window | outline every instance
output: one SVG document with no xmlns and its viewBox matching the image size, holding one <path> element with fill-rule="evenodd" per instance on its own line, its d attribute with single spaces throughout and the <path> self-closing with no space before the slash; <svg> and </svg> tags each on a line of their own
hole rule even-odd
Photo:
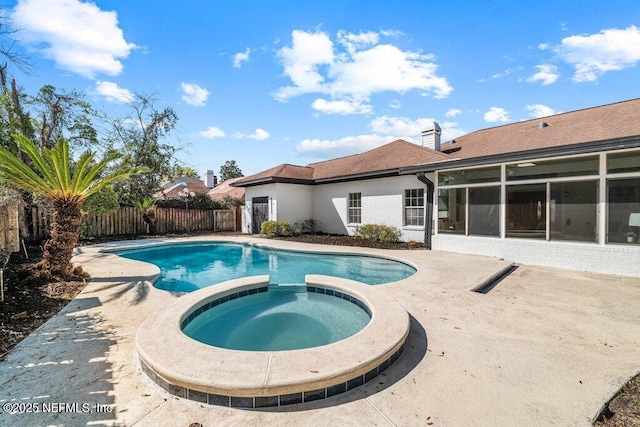
<svg viewBox="0 0 640 427">
<path fill-rule="evenodd" d="M 348 193 L 348 223 L 355 224 L 361 224 L 361 193 Z"/>
<path fill-rule="evenodd" d="M 636 172 L 640 172 L 640 151 L 634 151 L 632 152 L 612 153 L 607 155 L 607 165 L 608 173 L 615 173 Z"/>
<path fill-rule="evenodd" d="M 550 183 L 550 204 L 549 209 L 550 231 L 549 240 L 563 240 L 597 242 L 597 211 L 598 185 L 597 181 Z"/>
<path fill-rule="evenodd" d="M 439 233 L 465 234 L 466 230 L 465 212 L 466 208 L 466 188 L 458 188 L 456 189 L 439 189 L 438 194 L 438 229 Z"/>
<path fill-rule="evenodd" d="M 501 172 L 500 167 L 490 167 L 488 168 L 480 168 L 441 172 L 438 173 L 438 182 L 440 186 L 449 185 L 456 185 L 473 183 L 494 182 L 500 182 Z"/>
<path fill-rule="evenodd" d="M 598 156 L 579 157 L 578 158 L 547 161 L 525 162 L 509 165 L 506 168 L 507 177 L 505 178 L 509 181 L 513 180 L 536 179 L 590 175 L 594 175 L 598 174 L 599 161 Z"/>
<path fill-rule="evenodd" d="M 405 207 L 405 226 L 424 226 L 424 218 L 425 214 L 424 201 L 424 189 L 420 188 L 421 189 L 411 189 L 405 190 L 404 209 Z"/>
<path fill-rule="evenodd" d="M 533 184 L 530 185 L 507 186 L 506 216 L 506 237 L 533 238 L 542 239 L 546 239 L 546 184 Z"/>
<path fill-rule="evenodd" d="M 608 180 L 608 242 L 625 243 L 639 243 L 640 226 L 629 225 L 629 223 L 635 224 L 637 216 L 631 214 L 640 214 L 640 178 L 629 179 Z"/>
<path fill-rule="evenodd" d="M 500 195 L 500 187 L 496 186 L 490 187 L 473 187 L 469 188 L 469 210 L 468 214 L 469 224 L 469 235 L 496 236 L 500 236 L 499 219 Z"/>
</svg>

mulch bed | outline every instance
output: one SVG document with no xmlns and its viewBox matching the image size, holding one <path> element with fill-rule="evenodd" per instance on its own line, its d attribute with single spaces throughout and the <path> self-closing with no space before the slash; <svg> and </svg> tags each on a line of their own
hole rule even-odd
<svg viewBox="0 0 640 427">
<path fill-rule="evenodd" d="M 367 240 L 350 236 L 341 235 L 319 234 L 305 234 L 301 235 L 286 237 L 277 237 L 276 240 L 284 240 L 304 243 L 349 246 L 368 247 L 372 248 L 397 250 L 404 249 L 425 249 L 425 245 L 423 243 L 413 241 L 409 242 L 387 243 L 376 241 Z"/>
<path fill-rule="evenodd" d="M 3 279 L 5 287 L 4 297 L 5 301 L 0 303 L 0 362 L 8 352 L 24 338 L 53 316 L 77 295 L 86 285 L 86 281 L 58 281 L 48 282 L 38 278 L 33 266 L 42 258 L 42 250 L 40 246 L 31 246 L 27 248 L 28 259 L 22 251 L 12 254 L 8 264 L 3 273 Z"/>
<path fill-rule="evenodd" d="M 25 337 L 53 316 L 78 294 L 86 285 L 86 281 L 56 281 L 47 283 L 35 278 L 34 265 L 41 259 L 42 251 L 40 246 L 35 245 L 27 248 L 28 260 L 22 252 L 12 254 L 9 263 L 4 270 L 5 302 L 0 302 L 0 361 Z M 600 427 L 640 427 L 640 375 L 629 381 L 611 401 L 594 425 Z M 320 244 L 367 247 L 382 249 L 425 249 L 424 244 L 416 242 L 396 243 L 373 242 L 348 236 L 319 234 L 277 238 L 283 240 L 315 244 Z M 82 243 L 91 244 L 114 240 L 137 238 L 137 236 L 115 236 L 109 239 L 103 238 Z"/>
</svg>

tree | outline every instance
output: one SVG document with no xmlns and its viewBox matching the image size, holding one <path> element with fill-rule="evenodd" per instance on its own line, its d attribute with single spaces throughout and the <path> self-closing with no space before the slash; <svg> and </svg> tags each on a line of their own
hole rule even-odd
<svg viewBox="0 0 640 427">
<path fill-rule="evenodd" d="M 240 177 L 244 176 L 241 170 L 237 165 L 235 160 L 227 161 L 221 166 L 219 176 L 220 174 L 220 181 L 223 182 L 229 179 Z"/>
<path fill-rule="evenodd" d="M 120 196 L 122 203 L 134 204 L 138 200 L 142 200 L 153 195 L 160 187 L 164 177 L 171 176 L 175 161 L 174 155 L 179 149 L 172 145 L 161 142 L 175 128 L 178 118 L 174 110 L 169 108 L 159 111 L 154 107 L 155 98 L 137 93 L 129 104 L 133 115 L 118 119 L 107 119 L 113 130 L 107 145 L 109 150 L 122 153 L 121 165 L 126 168 L 145 167 L 150 171 L 146 174 L 134 176 L 129 180 L 121 182 L 116 185 L 116 190 Z"/>
<path fill-rule="evenodd" d="M 39 93 L 32 101 L 38 122 L 37 124 L 40 142 L 40 146 L 50 148 L 61 138 L 65 138 L 69 143 L 71 148 L 76 150 L 90 148 L 98 144 L 97 133 L 91 120 L 98 116 L 90 104 L 83 100 L 83 95 L 73 90 L 69 92 L 57 89 L 50 85 L 46 85 L 40 89 Z"/>
<path fill-rule="evenodd" d="M 121 156 L 112 152 L 96 162 L 94 153 L 88 150 L 81 154 L 77 161 L 73 164 L 69 151 L 68 141 L 60 139 L 53 148 L 43 147 L 39 149 L 33 142 L 21 135 L 13 135 L 17 146 L 29 159 L 32 167 L 5 148 L 0 148 L 0 178 L 4 179 L 8 184 L 44 197 L 51 201 L 54 210 L 50 236 L 44 247 L 43 259 L 40 264 L 42 271 L 49 276 L 57 276 L 68 277 L 72 275 L 71 257 L 78 240 L 82 219 L 82 205 L 87 198 L 107 186 L 136 174 L 145 172 L 145 168 L 135 168 L 115 169 L 105 174 L 108 166 Z"/>
<path fill-rule="evenodd" d="M 164 178 L 166 181 L 170 181 L 177 177 L 185 176 L 188 177 L 198 178 L 199 176 L 198 172 L 194 169 L 192 167 L 179 165 L 180 164 L 175 164 L 172 171 L 171 175 Z"/>
</svg>

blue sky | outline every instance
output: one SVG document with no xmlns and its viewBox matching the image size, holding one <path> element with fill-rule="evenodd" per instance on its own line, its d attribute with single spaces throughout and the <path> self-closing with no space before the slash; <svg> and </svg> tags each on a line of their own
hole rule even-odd
<svg viewBox="0 0 640 427">
<path fill-rule="evenodd" d="M 32 94 L 44 84 L 82 91 L 96 108 L 118 115 L 131 93 L 155 94 L 158 108 L 173 107 L 179 116 L 178 127 L 168 142 L 187 147 L 180 159 L 200 172 L 212 168 L 216 174 L 225 160 L 235 160 L 246 175 L 283 163 L 301 164 L 361 152 L 401 137 L 419 144 L 420 129 L 435 119 L 442 127 L 444 141 L 478 129 L 640 97 L 640 1 L 447 2 L 417 1 L 216 1 L 204 0 L 174 1 L 154 0 L 82 2 L 78 0 L 22 0 L 3 4 L 20 31 L 17 36 L 35 64 L 35 76 L 13 72 L 19 82 Z"/>
</svg>

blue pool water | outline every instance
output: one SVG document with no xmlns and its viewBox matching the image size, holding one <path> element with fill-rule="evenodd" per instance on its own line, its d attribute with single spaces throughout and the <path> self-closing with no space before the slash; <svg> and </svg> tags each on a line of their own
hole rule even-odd
<svg viewBox="0 0 640 427">
<path fill-rule="evenodd" d="M 183 332 L 190 337 L 206 344 L 229 349 L 252 351 L 276 351 L 308 348 L 329 344 L 346 338 L 356 333 L 366 326 L 370 319 L 369 314 L 355 304 L 340 298 L 323 294 L 305 292 L 307 287 L 301 286 L 302 291 L 276 290 L 272 286 L 269 291 L 238 298 L 208 309 L 194 318 L 183 328 Z"/>
<path fill-rule="evenodd" d="M 271 283 L 281 284 L 292 283 L 304 283 L 305 274 L 319 274 L 339 277 L 358 281 L 371 285 L 393 282 L 406 278 L 414 274 L 416 270 L 407 264 L 387 259 L 365 256 L 325 254 L 318 254 L 271 249 L 233 243 L 200 243 L 159 246 L 150 248 L 121 251 L 116 253 L 126 258 L 152 263 L 160 268 L 161 275 L 154 285 L 160 289 L 179 292 L 189 292 L 229 280 L 248 276 L 269 274 Z"/>
</svg>

